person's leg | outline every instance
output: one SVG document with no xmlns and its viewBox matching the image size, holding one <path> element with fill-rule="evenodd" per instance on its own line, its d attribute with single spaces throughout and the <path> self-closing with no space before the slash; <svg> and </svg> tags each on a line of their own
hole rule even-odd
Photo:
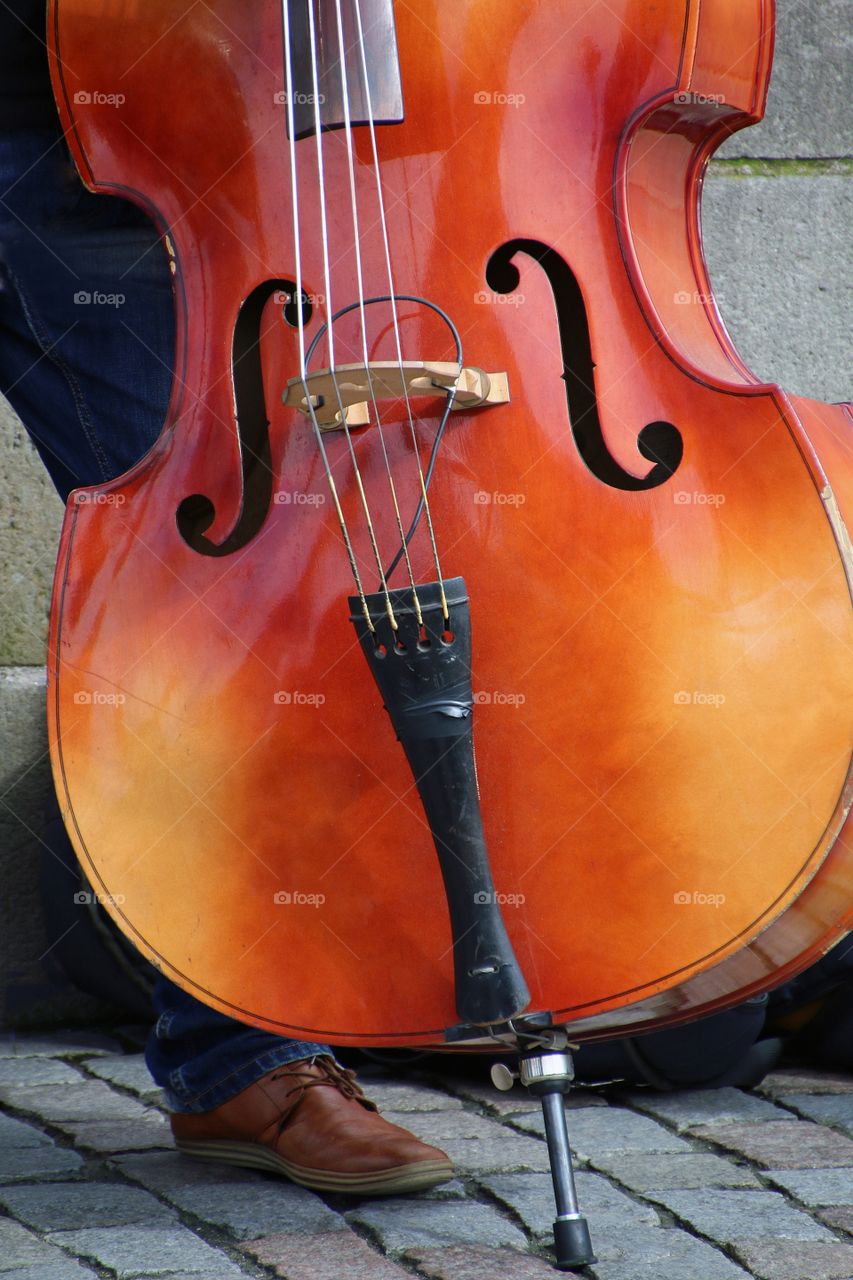
<svg viewBox="0 0 853 1280">
<path fill-rule="evenodd" d="M 332 1054 L 328 1046 L 283 1038 L 238 1022 L 208 1007 L 159 974 L 154 991 L 154 1007 L 158 1016 L 146 1047 L 146 1062 L 155 1081 L 163 1087 L 170 1110 L 183 1113 L 205 1112 L 214 1109 L 276 1068 L 307 1058 Z"/>
<path fill-rule="evenodd" d="M 0 389 L 20 416 L 64 501 L 71 489 L 101 482 L 123 472 L 150 448 L 159 434 L 169 399 L 174 338 L 173 306 L 167 257 L 153 224 L 128 202 L 88 193 L 79 181 L 60 135 L 44 130 L 0 136 Z M 196 1112 L 214 1108 L 275 1068 L 295 1060 L 332 1052 L 327 1046 L 286 1039 L 223 1017 L 158 975 L 155 990 L 156 1022 L 145 1054 L 150 1070 L 174 1111 Z"/>
</svg>

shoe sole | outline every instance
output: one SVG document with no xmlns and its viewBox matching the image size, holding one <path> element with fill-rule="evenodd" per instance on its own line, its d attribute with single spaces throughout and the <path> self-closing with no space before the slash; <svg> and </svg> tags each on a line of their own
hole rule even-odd
<svg viewBox="0 0 853 1280">
<path fill-rule="evenodd" d="M 312 1190 L 360 1195 L 388 1195 L 425 1190 L 450 1180 L 455 1172 L 450 1161 L 433 1160 L 398 1166 L 378 1172 L 348 1173 L 309 1169 L 290 1162 L 269 1149 L 257 1144 L 222 1141 L 217 1142 L 176 1140 L 176 1148 L 183 1153 L 197 1158 L 257 1169 L 282 1175 L 297 1184 Z"/>
</svg>

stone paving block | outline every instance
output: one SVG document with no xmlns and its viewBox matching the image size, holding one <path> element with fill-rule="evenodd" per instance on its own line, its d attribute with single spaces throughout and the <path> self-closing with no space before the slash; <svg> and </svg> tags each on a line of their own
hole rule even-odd
<svg viewBox="0 0 853 1280">
<path fill-rule="evenodd" d="M 186 1228 L 179 1226 L 168 1228 L 131 1226 L 127 1227 L 99 1228 L 52 1233 L 47 1240 L 115 1272 L 120 1280 L 129 1280 L 142 1274 L 160 1276 L 177 1270 L 214 1277 L 218 1280 L 231 1280 L 242 1275 L 241 1269 L 221 1251 L 209 1245 Z"/>
<path fill-rule="evenodd" d="M 99 1032 L 83 1028 L 79 1030 L 58 1031 L 53 1033 L 36 1035 L 12 1031 L 0 1033 L 0 1058 L 37 1056 L 52 1057 L 88 1056 L 121 1053 L 121 1046 L 116 1040 Z"/>
<path fill-rule="evenodd" d="M 49 1136 L 31 1124 L 6 1115 L 0 1114 L 0 1149 L 11 1149 L 28 1147 L 51 1146 L 53 1141 Z"/>
<path fill-rule="evenodd" d="M 513 1211 L 532 1234 L 546 1238 L 550 1243 L 555 1212 L 551 1179 L 550 1174 L 525 1174 L 493 1175 L 479 1179 L 499 1202 Z M 582 1212 L 588 1216 L 591 1230 L 606 1226 L 631 1228 L 632 1224 L 640 1223 L 656 1226 L 660 1223 L 658 1215 L 651 1206 L 639 1204 L 599 1175 L 581 1171 L 576 1176 L 577 1191 Z"/>
<path fill-rule="evenodd" d="M 359 1081 L 366 1095 L 375 1102 L 383 1114 L 387 1112 L 434 1111 L 460 1110 L 463 1106 L 461 1100 L 439 1090 L 426 1086 L 386 1080 L 373 1080 L 359 1076 Z"/>
<path fill-rule="evenodd" d="M 40 1263 L 35 1267 L 25 1267 L 8 1270 L 0 1267 L 0 1272 L 5 1280 L 92 1280 L 96 1273 L 79 1262 L 69 1259 L 57 1262 Z M 200 1280 L 197 1275 L 192 1280 Z"/>
<path fill-rule="evenodd" d="M 82 1157 L 72 1149 L 49 1145 L 4 1149 L 0 1148 L 0 1185 L 11 1184 L 22 1181 L 72 1175 L 82 1167 L 83 1161 Z"/>
<path fill-rule="evenodd" d="M 164 1116 L 154 1110 L 145 1116 L 132 1120 L 115 1120 L 99 1122 L 87 1121 L 76 1122 L 68 1121 L 55 1122 L 58 1128 L 72 1137 L 76 1145 L 92 1151 L 109 1153 L 173 1147 L 173 1140 L 168 1122 Z"/>
<path fill-rule="evenodd" d="M 749 1169 L 736 1165 L 720 1156 L 700 1153 L 639 1154 L 622 1153 L 614 1155 L 593 1156 L 591 1162 L 595 1167 L 640 1194 L 659 1189 L 699 1189 L 705 1187 L 761 1187 L 758 1179 Z"/>
<path fill-rule="evenodd" d="M 275 1274 L 290 1280 L 409 1280 L 410 1273 L 393 1261 L 382 1256 L 350 1229 L 333 1234 L 307 1235 L 274 1234 L 243 1245 L 243 1250 L 263 1265 L 272 1268 Z"/>
<path fill-rule="evenodd" d="M 599 1261 L 592 1270 L 596 1280 L 750 1280 L 747 1272 L 717 1249 L 683 1230 L 668 1228 L 633 1227 L 630 1231 L 609 1229 L 597 1231 L 593 1237 L 593 1244 Z"/>
<path fill-rule="evenodd" d="M 404 1126 L 421 1138 L 436 1143 L 449 1139 L 483 1139 L 514 1136 L 496 1119 L 488 1118 L 461 1109 L 442 1112 L 416 1112 L 398 1113 L 387 1111 L 383 1113 L 390 1122 Z"/>
<path fill-rule="evenodd" d="M 840 1243 L 792 1242 L 763 1241 L 734 1243 L 734 1253 L 749 1269 L 755 1280 L 849 1280 L 853 1273 L 853 1245 Z"/>
<path fill-rule="evenodd" d="M 853 1208 L 847 1207 L 833 1207 L 820 1210 L 817 1216 L 834 1230 L 841 1230 L 853 1236 Z"/>
<path fill-rule="evenodd" d="M 392 1253 L 423 1247 L 466 1245 L 511 1246 L 522 1249 L 526 1248 L 526 1238 L 520 1229 L 509 1222 L 494 1207 L 476 1202 L 428 1201 L 396 1197 L 388 1200 L 367 1202 L 346 1213 L 347 1219 L 376 1233 L 384 1248 Z"/>
<path fill-rule="evenodd" d="M 831 1233 L 804 1212 L 790 1206 L 778 1192 L 731 1189 L 704 1189 L 697 1191 L 670 1191 L 648 1192 L 649 1197 L 662 1204 L 702 1234 L 722 1243 L 763 1238 L 775 1238 L 785 1240 L 832 1240 Z"/>
<path fill-rule="evenodd" d="M 0 1224 L 0 1265 L 9 1270 L 20 1268 L 31 1269 L 65 1261 L 65 1255 L 58 1249 L 44 1242 L 24 1227 L 7 1219 L 1 1219 Z M 30 1280 L 36 1280 L 37 1273 L 33 1272 Z"/>
<path fill-rule="evenodd" d="M 286 1232 L 317 1234 L 345 1229 L 345 1222 L 316 1195 L 283 1179 L 266 1179 L 261 1185 L 225 1183 L 213 1186 L 197 1185 L 164 1191 L 170 1202 L 205 1222 L 230 1230 L 235 1237 L 242 1240 Z"/>
<path fill-rule="evenodd" d="M 641 1152 L 666 1152 L 691 1151 L 690 1145 L 683 1139 L 674 1135 L 650 1118 L 613 1106 L 602 1108 L 586 1108 L 573 1112 L 567 1117 L 570 1142 L 573 1150 L 581 1159 L 586 1160 L 608 1152 L 626 1151 Z M 540 1115 L 520 1117 L 513 1122 L 529 1132 L 544 1134 L 544 1118 Z"/>
<path fill-rule="evenodd" d="M 147 1102 L 161 1103 L 164 1097 L 163 1092 L 154 1082 L 145 1064 L 144 1055 L 135 1055 L 105 1056 L 84 1061 L 87 1069 L 104 1080 L 130 1090 Z"/>
<path fill-rule="evenodd" d="M 1 1057 L 0 1062 L 0 1087 L 9 1086 L 28 1086 L 44 1084 L 74 1084 L 84 1082 L 85 1078 L 78 1070 L 58 1059 L 45 1057 L 41 1058 L 31 1057 Z"/>
<path fill-rule="evenodd" d="M 692 1131 L 693 1136 L 704 1138 L 746 1157 L 765 1167 L 774 1169 L 835 1167 L 853 1164 L 853 1140 L 831 1130 L 807 1121 L 783 1121 L 770 1124 L 713 1125 L 701 1126 Z"/>
<path fill-rule="evenodd" d="M 103 1121 L 113 1119 L 139 1119 L 151 1113 L 141 1102 L 112 1090 L 103 1082 L 81 1080 L 80 1084 L 66 1085 L 7 1086 L 0 1088 L 0 1099 L 12 1108 L 36 1114 L 41 1119 L 52 1124 L 63 1121 Z"/>
<path fill-rule="evenodd" d="M 785 1100 L 786 1094 L 815 1094 L 819 1095 L 853 1093 L 853 1073 L 822 1071 L 806 1067 L 790 1067 L 769 1074 L 756 1088 L 758 1092 Z"/>
<path fill-rule="evenodd" d="M 218 1162 L 195 1159 L 173 1149 L 140 1153 L 118 1154 L 109 1158 L 108 1163 L 130 1179 L 159 1194 L 167 1196 L 173 1191 L 196 1185 L 211 1186 L 262 1186 L 269 1185 L 269 1176 L 257 1171 L 224 1165 Z"/>
<path fill-rule="evenodd" d="M 549 1167 L 545 1142 L 512 1132 L 496 1121 L 461 1111 L 421 1113 L 384 1113 L 387 1119 L 410 1130 L 423 1140 L 444 1149 L 460 1170 L 487 1171 L 531 1170 L 546 1171 Z"/>
<path fill-rule="evenodd" d="M 145 1191 L 112 1183 L 83 1182 L 72 1184 L 53 1183 L 0 1189 L 0 1203 L 12 1215 L 31 1227 L 41 1231 L 61 1231 L 89 1227 L 113 1227 L 158 1221 L 173 1222 L 176 1214 Z"/>
<path fill-rule="evenodd" d="M 705 254 L 723 320 L 744 361 L 761 380 L 778 382 L 788 392 L 830 401 L 850 399 L 848 332 L 843 320 L 850 291 L 851 238 L 844 230 L 853 216 L 853 183 L 843 175 L 733 176 L 712 168 L 704 184 L 702 214 Z"/>
<path fill-rule="evenodd" d="M 677 1091 L 672 1093 L 656 1093 L 649 1090 L 624 1094 L 620 1100 L 671 1124 L 681 1133 L 699 1125 L 712 1123 L 790 1120 L 790 1114 L 772 1103 L 735 1088 L 724 1087 L 719 1089 Z"/>
<path fill-rule="evenodd" d="M 552 1263 L 531 1254 L 507 1249 L 475 1247 L 452 1246 L 444 1248 L 418 1249 L 406 1251 L 406 1258 L 414 1263 L 431 1280 L 552 1280 L 559 1275 L 577 1276 L 580 1280 L 581 1272 L 556 1272 Z"/>
<path fill-rule="evenodd" d="M 840 1094 L 832 1096 L 821 1096 L 817 1097 L 806 1094 L 798 1094 L 785 1097 L 785 1103 L 807 1118 L 823 1125 L 831 1125 L 841 1129 L 849 1136 L 853 1137 L 853 1094 Z"/>
<path fill-rule="evenodd" d="M 538 1099 L 531 1096 L 523 1086 L 517 1084 L 509 1091 L 500 1091 L 487 1084 L 472 1083 L 465 1081 L 449 1080 L 448 1084 L 460 1098 L 475 1102 L 488 1108 L 501 1116 L 513 1116 L 517 1114 L 541 1114 L 541 1104 Z M 606 1099 L 596 1094 L 593 1090 L 579 1087 L 570 1092 L 565 1099 L 567 1110 L 593 1106 L 603 1107 L 607 1105 Z"/>
<path fill-rule="evenodd" d="M 810 1170 L 787 1171 L 771 1170 L 767 1175 L 773 1182 L 810 1207 L 841 1206 L 853 1206 L 853 1170 L 849 1167 L 841 1168 L 825 1168 Z"/>
</svg>

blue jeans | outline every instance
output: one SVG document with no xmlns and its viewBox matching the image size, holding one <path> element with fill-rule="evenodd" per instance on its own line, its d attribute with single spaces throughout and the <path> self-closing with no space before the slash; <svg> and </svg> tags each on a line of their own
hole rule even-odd
<svg viewBox="0 0 853 1280">
<path fill-rule="evenodd" d="M 41 129 L 0 135 L 0 389 L 18 413 L 63 500 L 73 488 L 97 484 L 124 472 L 152 446 L 160 431 L 169 398 L 174 340 L 174 318 L 167 258 L 154 226 L 133 204 L 111 197 L 91 195 L 81 184 L 59 132 Z M 158 974 L 153 998 L 157 1017 L 145 1050 L 148 1068 L 174 1110 L 190 1112 L 213 1109 L 277 1066 L 312 1055 L 332 1052 L 326 1045 L 289 1040 L 221 1016 Z"/>
</svg>

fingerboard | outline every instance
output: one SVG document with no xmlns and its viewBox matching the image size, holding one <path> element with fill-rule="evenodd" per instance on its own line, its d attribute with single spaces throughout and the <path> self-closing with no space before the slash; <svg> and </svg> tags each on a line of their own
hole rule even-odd
<svg viewBox="0 0 853 1280">
<path fill-rule="evenodd" d="M 364 59 L 361 55 L 356 0 L 340 0 L 350 121 L 354 125 L 367 124 L 371 113 L 375 124 L 400 123 L 403 118 L 403 102 L 393 5 L 393 0 L 358 0 L 364 41 Z M 316 128 L 315 97 L 309 17 L 309 5 L 313 6 L 317 71 L 322 130 L 344 127 L 346 120 L 344 105 L 336 0 L 288 0 L 291 40 L 295 136 L 300 138 L 313 134 Z M 365 64 L 367 72 L 369 96 L 365 84 Z"/>
</svg>

